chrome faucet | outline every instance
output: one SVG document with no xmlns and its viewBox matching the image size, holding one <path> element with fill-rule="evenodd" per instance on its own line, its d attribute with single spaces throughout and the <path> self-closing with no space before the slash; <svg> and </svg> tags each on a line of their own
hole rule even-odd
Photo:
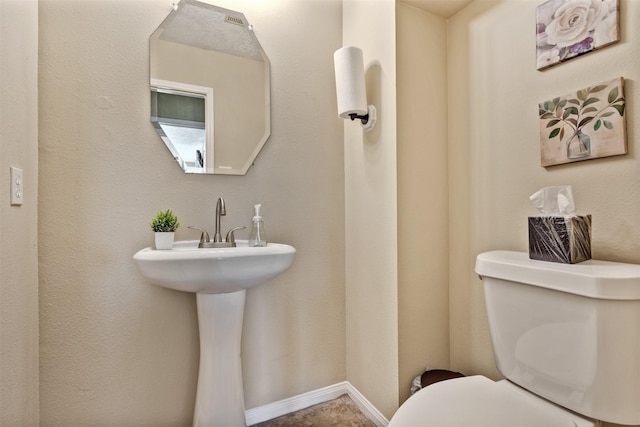
<svg viewBox="0 0 640 427">
<path fill-rule="evenodd" d="M 213 241 L 211 241 L 208 232 L 200 227 L 192 226 L 188 226 L 188 228 L 201 231 L 201 235 L 198 248 L 209 248 L 232 247 L 236 247 L 235 237 L 234 232 L 237 230 L 247 228 L 243 226 L 235 227 L 228 231 L 224 240 L 220 232 L 221 228 L 221 216 L 226 216 L 226 209 L 224 200 L 221 196 L 217 201 L 216 208 L 215 231 Z"/>
<path fill-rule="evenodd" d="M 220 196 L 217 201 L 216 208 L 215 230 L 214 239 L 215 243 L 219 242 L 223 242 L 222 237 L 220 232 L 220 228 L 221 216 L 226 216 L 226 211 L 224 199 Z"/>
</svg>

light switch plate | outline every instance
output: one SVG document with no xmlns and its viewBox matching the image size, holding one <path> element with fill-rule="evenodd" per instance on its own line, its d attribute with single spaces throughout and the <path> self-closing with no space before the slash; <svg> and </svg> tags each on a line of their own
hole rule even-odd
<svg viewBox="0 0 640 427">
<path fill-rule="evenodd" d="M 11 200 L 11 205 L 16 206 L 22 205 L 24 201 L 24 191 L 23 174 L 23 170 L 15 167 L 10 167 L 11 193 L 10 202 Z"/>
</svg>

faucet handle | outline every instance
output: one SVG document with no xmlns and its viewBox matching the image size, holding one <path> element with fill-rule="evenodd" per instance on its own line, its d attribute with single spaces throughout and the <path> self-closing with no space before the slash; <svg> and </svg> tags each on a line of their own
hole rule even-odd
<svg viewBox="0 0 640 427">
<path fill-rule="evenodd" d="M 192 229 L 201 231 L 201 234 L 199 243 L 198 247 L 200 248 L 204 247 L 204 244 L 210 242 L 210 238 L 208 232 L 204 229 L 200 227 L 194 226 L 188 226 L 189 229 Z"/>
<path fill-rule="evenodd" d="M 226 239 L 225 239 L 227 243 L 232 243 L 232 247 L 236 247 L 234 231 L 238 230 L 247 228 L 244 226 L 238 226 L 240 227 L 235 227 L 230 230 L 229 231 L 226 236 Z"/>
</svg>

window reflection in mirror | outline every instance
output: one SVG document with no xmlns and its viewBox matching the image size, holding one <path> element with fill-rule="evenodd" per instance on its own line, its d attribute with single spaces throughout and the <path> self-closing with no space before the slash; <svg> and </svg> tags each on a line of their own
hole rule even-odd
<svg viewBox="0 0 640 427">
<path fill-rule="evenodd" d="M 182 0 L 150 37 L 150 63 L 152 110 L 152 122 L 171 154 L 187 173 L 214 173 L 243 175 L 252 164 L 270 134 L 270 67 L 269 62 L 244 14 L 192 0 Z M 197 103 L 204 106 L 204 119 L 186 114 Z M 185 110 L 176 113 L 173 108 Z"/>
<path fill-rule="evenodd" d="M 173 82 L 151 79 L 151 122 L 159 135 L 174 158 L 186 173 L 201 173 L 212 172 L 213 158 L 213 149 L 208 148 L 214 146 L 214 133 L 206 126 L 212 126 L 213 120 L 207 120 L 208 115 L 213 116 L 213 91 L 209 88 L 202 88 Z M 210 140 L 207 145 L 207 136 Z"/>
</svg>

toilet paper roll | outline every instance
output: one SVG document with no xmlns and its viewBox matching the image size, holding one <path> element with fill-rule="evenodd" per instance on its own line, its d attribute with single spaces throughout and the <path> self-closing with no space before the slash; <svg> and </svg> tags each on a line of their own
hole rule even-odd
<svg viewBox="0 0 640 427">
<path fill-rule="evenodd" d="M 365 115 L 367 111 L 366 91 L 365 87 L 364 70 L 363 53 L 361 49 L 349 46 L 337 50 L 334 54 L 334 62 L 336 82 L 338 113 L 339 117 L 344 119 L 349 118 L 349 114 Z"/>
</svg>

